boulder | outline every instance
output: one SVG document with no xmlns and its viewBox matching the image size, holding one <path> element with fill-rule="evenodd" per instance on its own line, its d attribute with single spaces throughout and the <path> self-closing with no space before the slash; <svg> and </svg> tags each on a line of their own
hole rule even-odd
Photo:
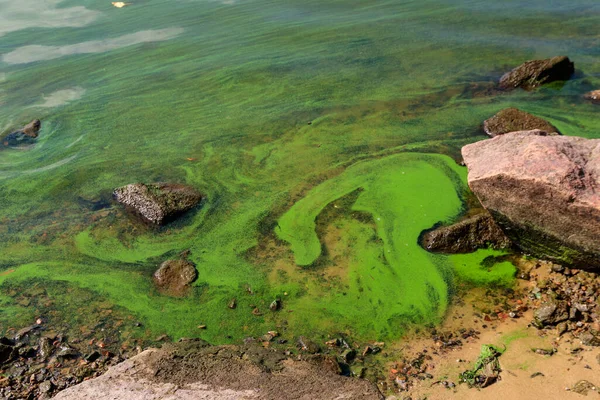
<svg viewBox="0 0 600 400">
<path fill-rule="evenodd" d="M 596 90 L 589 92 L 584 95 L 584 98 L 593 102 L 593 103 L 600 104 L 600 90 Z"/>
<path fill-rule="evenodd" d="M 570 61 L 568 57 L 564 56 L 557 56 L 549 59 L 528 61 L 524 63 L 503 75 L 499 82 L 500 89 L 510 90 L 520 87 L 526 90 L 531 90 L 541 85 L 556 81 L 564 81 L 569 79 L 574 73 L 574 63 Z"/>
<path fill-rule="evenodd" d="M 478 249 L 492 247 L 496 249 L 507 248 L 511 246 L 511 242 L 497 225 L 489 213 L 485 212 L 471 217 L 450 226 L 441 227 L 425 233 L 422 237 L 422 246 L 429 251 L 447 253 L 467 253 L 475 251 Z"/>
<path fill-rule="evenodd" d="M 492 117 L 486 120 L 483 125 L 485 133 L 491 137 L 493 137 L 511 132 L 538 129 L 547 132 L 551 135 L 555 135 L 560 134 L 558 129 L 545 120 L 515 108 L 507 108 L 502 110 Z"/>
<path fill-rule="evenodd" d="M 468 184 L 485 208 L 489 211 L 505 234 L 524 252 L 562 264 L 575 266 L 581 269 L 600 269 L 600 182 L 600 139 L 560 136 L 543 136 L 544 132 L 537 130 L 512 133 L 464 146 L 461 153 L 468 168 Z"/>
<path fill-rule="evenodd" d="M 194 264 L 186 260 L 169 260 L 164 262 L 163 262 L 153 276 L 154 281 L 157 287 L 159 288 L 175 294 L 180 293 L 193 282 L 197 279 L 198 274 Z"/>
<path fill-rule="evenodd" d="M 5 146 L 11 146 L 26 145 L 34 143 L 34 139 L 38 137 L 41 126 L 41 120 L 36 119 L 31 122 L 22 128 L 7 135 L 2 139 L 2 144 Z"/>
<path fill-rule="evenodd" d="M 118 188 L 114 191 L 113 196 L 117 202 L 125 205 L 128 210 L 140 216 L 145 220 L 156 225 L 162 225 L 196 206 L 202 198 L 202 195 L 193 188 L 182 184 L 164 183 L 145 184 L 141 183 L 137 183 Z"/>
</svg>

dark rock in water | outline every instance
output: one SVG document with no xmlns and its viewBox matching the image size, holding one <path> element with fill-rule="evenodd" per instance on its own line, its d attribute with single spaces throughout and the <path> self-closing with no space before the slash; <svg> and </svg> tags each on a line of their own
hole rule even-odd
<svg viewBox="0 0 600 400">
<path fill-rule="evenodd" d="M 544 303 L 534 312 L 534 325 L 539 328 L 550 325 L 554 325 L 560 322 L 568 320 L 569 316 L 568 304 L 564 301 L 560 301 L 552 299 Z"/>
<path fill-rule="evenodd" d="M 11 147 L 15 146 L 32 144 L 36 141 L 34 139 L 38 137 L 39 131 L 41 127 L 41 121 L 37 119 L 31 122 L 25 126 L 21 129 L 13 132 L 7 135 L 2 139 L 2 145 Z"/>
<path fill-rule="evenodd" d="M 596 104 L 600 104 L 600 90 L 595 90 L 590 92 L 589 92 L 584 95 L 584 98 Z"/>
<path fill-rule="evenodd" d="M 51 356 L 52 350 L 51 342 L 49 338 L 43 337 L 42 337 L 39 342 L 39 350 L 38 350 L 40 358 L 44 360 L 46 360 Z"/>
<path fill-rule="evenodd" d="M 77 357 L 79 353 L 74 349 L 68 345 L 66 344 L 62 344 L 58 350 L 57 354 L 56 355 L 57 358 L 70 358 Z"/>
<path fill-rule="evenodd" d="M 162 263 L 158 270 L 154 274 L 153 278 L 155 283 L 159 288 L 176 293 L 181 291 L 186 287 L 197 279 L 198 274 L 194 264 L 186 260 L 169 260 Z"/>
<path fill-rule="evenodd" d="M 161 225 L 166 223 L 183 213 L 195 207 L 202 200 L 202 195 L 194 189 L 188 186 L 180 184 L 164 183 L 147 184 L 137 183 L 118 188 L 113 193 L 114 198 L 128 209 L 152 224 Z"/>
<path fill-rule="evenodd" d="M 454 253 L 467 253 L 475 251 L 480 248 L 492 247 L 497 249 L 510 247 L 511 242 L 497 225 L 489 213 L 485 212 L 474 216 L 459 222 L 453 225 L 435 229 L 424 234 L 422 238 L 422 246 L 431 252 Z"/>
<path fill-rule="evenodd" d="M 353 349 L 347 349 L 343 351 L 341 355 L 342 360 L 347 363 L 350 363 L 355 359 L 356 355 L 356 351 Z"/>
<path fill-rule="evenodd" d="M 486 134 L 493 137 L 511 132 L 532 130 L 537 129 L 546 132 L 550 135 L 555 135 L 560 134 L 559 130 L 551 124 L 543 119 L 530 114 L 515 108 L 507 108 L 502 110 L 492 117 L 484 121 L 483 127 Z"/>
<path fill-rule="evenodd" d="M 13 346 L 8 342 L 3 340 L 1 344 L 0 342 L 0 365 L 1 365 L 10 361 L 18 354 L 14 346 Z"/>
<path fill-rule="evenodd" d="M 27 327 L 26 327 L 19 330 L 15 336 L 15 340 L 19 340 L 29 334 L 35 330 L 39 329 L 42 327 L 38 325 L 32 325 Z"/>
<path fill-rule="evenodd" d="M 502 76 L 499 83 L 499 88 L 507 90 L 514 89 L 520 87 L 526 90 L 531 90 L 541 85 L 556 81 L 567 81 L 574 73 L 574 63 L 570 61 L 568 57 L 564 56 L 557 56 L 549 59 L 528 61 Z"/>
<path fill-rule="evenodd" d="M 93 351 L 93 352 L 85 356 L 85 360 L 88 362 L 93 362 L 97 360 L 101 357 L 101 354 L 97 351 Z"/>
<path fill-rule="evenodd" d="M 277 299 L 270 304 L 269 309 L 272 311 L 278 311 L 281 307 L 281 300 Z"/>
<path fill-rule="evenodd" d="M 232 298 L 228 304 L 228 308 L 232 309 L 236 309 L 237 307 L 237 301 L 234 297 L 233 300 Z"/>
<path fill-rule="evenodd" d="M 474 143 L 463 147 L 462 154 L 469 170 L 468 175 L 469 185 L 484 207 L 489 211 L 505 234 L 524 252 L 565 265 L 575 266 L 580 269 L 600 269 L 600 190 L 600 139 L 560 136 L 539 136 L 539 130 L 512 133 Z"/>
</svg>

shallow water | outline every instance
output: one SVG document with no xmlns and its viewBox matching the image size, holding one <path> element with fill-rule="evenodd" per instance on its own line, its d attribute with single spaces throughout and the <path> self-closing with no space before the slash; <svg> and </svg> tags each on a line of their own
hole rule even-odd
<svg viewBox="0 0 600 400">
<path fill-rule="evenodd" d="M 431 324 L 441 319 L 456 284 L 510 284 L 511 265 L 482 266 L 480 262 L 494 252 L 450 257 L 427 254 L 416 244 L 419 233 L 438 222 L 452 221 L 464 211 L 466 171 L 454 163 L 463 144 L 483 139 L 480 122 L 506 106 L 515 106 L 547 119 L 566 134 L 600 138 L 596 106 L 581 101 L 581 93 L 600 86 L 600 35 L 595 28 L 600 12 L 598 1 L 322 1 L 249 1 L 139 0 L 119 10 L 107 1 L 0 1 L 0 129 L 11 130 L 36 117 L 44 121 L 39 141 L 33 148 L 0 150 L 0 294 L 0 328 L 28 323 L 39 314 L 66 319 L 76 303 L 90 325 L 100 317 L 81 300 L 82 291 L 104 300 L 144 324 L 147 334 L 169 333 L 172 337 L 198 335 L 197 324 L 209 326 L 200 336 L 215 342 L 234 341 L 278 326 L 292 334 L 324 335 L 340 330 L 364 339 L 397 338 L 408 323 Z M 97 209 L 116 186 L 138 181 L 174 181 L 192 184 L 208 196 L 202 207 L 169 227 L 155 232 L 121 216 L 118 206 Z M 532 93 L 489 94 L 487 90 L 503 72 L 528 59 L 548 57 L 567 53 L 575 62 L 578 74 L 564 85 L 552 85 Z M 188 298 L 171 298 L 157 293 L 150 279 L 159 262 L 189 248 L 200 276 Z M 38 285 L 41 279 L 54 301 L 50 305 L 20 304 L 15 293 Z M 284 310 L 272 314 L 267 307 L 275 297 L 282 297 Z M 238 299 L 237 310 L 226 307 L 231 298 Z M 77 291 L 60 290 L 66 283 Z M 263 315 L 250 314 L 255 305 Z"/>
</svg>

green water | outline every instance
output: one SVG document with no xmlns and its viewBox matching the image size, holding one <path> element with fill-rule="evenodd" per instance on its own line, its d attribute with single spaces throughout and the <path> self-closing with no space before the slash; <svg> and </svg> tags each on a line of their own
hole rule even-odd
<svg viewBox="0 0 600 400">
<path fill-rule="evenodd" d="M 106 1 L 0 1 L 0 129 L 15 128 L 37 116 L 44 121 L 38 145 L 26 150 L 4 149 L 0 153 L 0 328 L 29 322 L 41 312 L 68 315 L 76 303 L 90 323 L 99 317 L 80 299 L 83 293 L 106 301 L 143 323 L 150 335 L 199 336 L 214 342 L 231 342 L 277 327 L 292 336 L 304 333 L 322 335 L 341 330 L 362 339 L 396 339 L 407 325 L 439 322 L 457 283 L 511 285 L 512 265 L 488 262 L 494 251 L 449 257 L 428 254 L 416 245 L 420 232 L 439 222 L 450 222 L 464 212 L 466 170 L 453 163 L 462 145 L 481 139 L 480 122 L 506 106 L 515 106 L 545 118 L 567 134 L 598 138 L 597 107 L 581 100 L 581 93 L 600 86 L 600 36 L 596 29 L 600 8 L 596 1 L 481 1 L 477 0 L 417 1 L 262 1 L 139 0 L 120 10 Z M 175 181 L 193 185 L 208 196 L 201 208 L 162 230 L 150 230 L 122 216 L 119 206 L 98 210 L 85 205 L 110 196 L 113 188 L 136 181 Z M 526 60 L 567 53 L 575 62 L 578 75 L 564 86 L 555 85 L 533 92 L 485 95 L 485 89 L 505 71 Z M 191 293 L 183 299 L 160 295 L 150 279 L 159 262 L 189 248 L 200 275 Z M 55 301 L 48 307 L 18 304 L 14 292 L 37 286 L 42 281 Z M 285 308 L 275 314 L 268 310 L 269 302 L 281 296 Z M 235 297 L 239 306 L 233 311 L 226 304 Z M 253 306 L 260 308 L 262 316 L 252 315 Z M 207 324 L 207 331 L 198 332 L 198 324 Z"/>
</svg>

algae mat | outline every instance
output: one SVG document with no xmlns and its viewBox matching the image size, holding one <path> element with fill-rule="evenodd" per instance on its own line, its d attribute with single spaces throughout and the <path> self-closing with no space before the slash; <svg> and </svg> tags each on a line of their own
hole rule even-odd
<svg viewBox="0 0 600 400">
<path fill-rule="evenodd" d="M 500 5 L 486 0 L 412 1 L 382 0 L 243 0 L 139 0 L 121 9 L 94 0 L 0 1 L 0 132 L 10 131 L 36 117 L 44 122 L 36 146 L 0 151 L 0 330 L 31 323 L 39 315 L 68 322 L 73 311 L 79 309 L 77 323 L 94 326 L 104 317 L 84 299 L 95 298 L 142 323 L 143 329 L 122 328 L 134 336 L 200 336 L 216 343 L 232 342 L 276 328 L 293 335 L 344 330 L 362 337 L 397 336 L 404 324 L 437 322 L 451 296 L 456 279 L 469 283 L 510 285 L 511 267 L 492 251 L 452 257 L 428 255 L 415 245 L 420 231 L 439 221 L 451 220 L 460 214 L 465 171 L 453 164 L 462 145 L 484 138 L 479 124 L 504 107 L 514 106 L 545 118 L 566 134 L 599 138 L 597 106 L 584 101 L 580 94 L 600 86 L 597 22 L 600 10 L 597 0 L 507 1 Z M 208 196 L 203 206 L 161 230 L 149 230 L 128 219 L 110 199 L 112 188 L 138 181 L 175 181 L 192 185 Z M 567 54 L 575 61 L 578 72 L 571 81 L 530 92 L 497 93 L 489 90 L 502 73 L 528 59 Z M 186 298 L 170 298 L 154 291 L 150 277 L 160 262 L 190 248 L 201 277 Z M 285 307 L 273 314 L 267 306 L 279 296 Z M 236 310 L 226 307 L 236 297 Z"/>
</svg>

